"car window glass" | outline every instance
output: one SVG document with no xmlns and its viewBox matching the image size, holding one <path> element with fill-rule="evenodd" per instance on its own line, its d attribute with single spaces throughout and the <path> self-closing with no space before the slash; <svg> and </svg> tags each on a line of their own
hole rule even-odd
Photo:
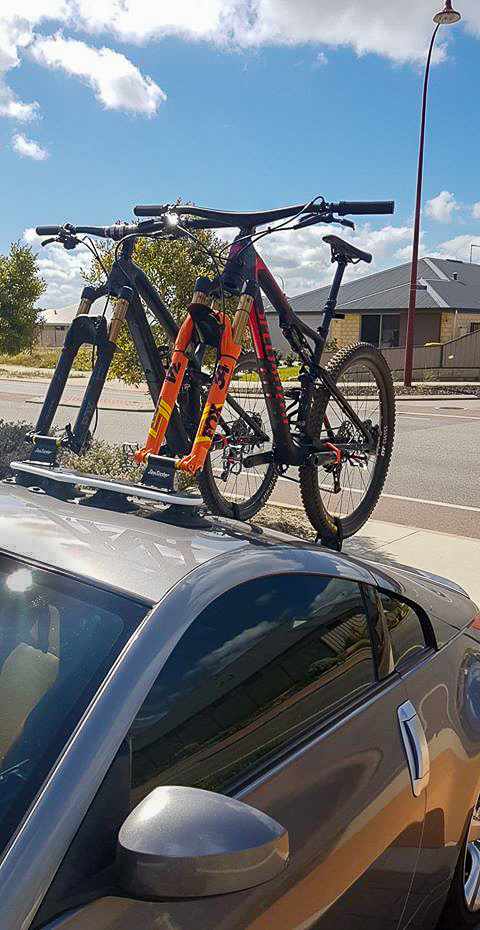
<svg viewBox="0 0 480 930">
<path fill-rule="evenodd" d="M 20 821 L 99 684 L 134 628 L 133 617 L 139 619 L 147 610 L 124 598 L 102 591 L 82 582 L 28 566 L 9 558 L 0 557 L 0 851 Z"/>
<path fill-rule="evenodd" d="M 167 661 L 132 727 L 134 804 L 158 783 L 190 784 L 218 790 L 269 758 L 297 735 L 370 687 L 374 679 L 374 664 L 361 588 L 355 583 L 326 577 L 291 574 L 257 579 L 239 586 L 218 598 L 190 625 Z"/>
<path fill-rule="evenodd" d="M 395 666 L 399 666 L 424 651 L 426 647 L 425 637 L 420 618 L 414 609 L 407 603 L 381 592 L 380 598 L 391 639 Z"/>
</svg>

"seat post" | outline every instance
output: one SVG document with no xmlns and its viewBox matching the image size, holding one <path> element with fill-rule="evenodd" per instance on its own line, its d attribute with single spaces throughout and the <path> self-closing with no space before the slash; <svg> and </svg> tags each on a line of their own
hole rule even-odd
<svg viewBox="0 0 480 930">
<path fill-rule="evenodd" d="M 317 329 L 321 337 L 324 344 L 328 336 L 331 321 L 334 316 L 339 291 L 347 263 L 347 259 L 340 255 L 337 259 L 337 266 L 333 282 L 324 309 L 324 316 L 321 324 Z"/>
</svg>

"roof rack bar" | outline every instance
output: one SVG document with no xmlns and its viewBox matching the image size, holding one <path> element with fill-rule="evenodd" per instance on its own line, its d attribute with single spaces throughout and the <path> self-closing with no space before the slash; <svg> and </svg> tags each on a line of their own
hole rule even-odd
<svg viewBox="0 0 480 930">
<path fill-rule="evenodd" d="M 108 479 L 95 475 L 83 474 L 74 470 L 70 470 L 56 467 L 50 468 L 30 462 L 13 461 L 10 466 L 13 472 L 18 472 L 40 478 L 71 485 L 114 492 L 125 496 L 154 501 L 166 504 L 184 507 L 197 508 L 204 506 L 202 497 L 198 495 L 191 495 L 174 492 L 163 491 L 137 484 L 119 480 L 117 481 Z"/>
</svg>

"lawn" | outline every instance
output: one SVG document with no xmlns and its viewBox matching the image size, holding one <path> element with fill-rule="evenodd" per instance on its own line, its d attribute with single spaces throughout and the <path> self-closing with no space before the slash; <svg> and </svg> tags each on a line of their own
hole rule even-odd
<svg viewBox="0 0 480 930">
<path fill-rule="evenodd" d="M 291 378 L 297 378 L 299 373 L 299 366 L 290 366 L 286 367 L 282 367 L 278 368 L 278 373 L 281 381 L 287 381 Z M 251 373 L 240 376 L 238 380 L 249 381 L 259 381 L 259 376 L 255 373 Z"/>
</svg>

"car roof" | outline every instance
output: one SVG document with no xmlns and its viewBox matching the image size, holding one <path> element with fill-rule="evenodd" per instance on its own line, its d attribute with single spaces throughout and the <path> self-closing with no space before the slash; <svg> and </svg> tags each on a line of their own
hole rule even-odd
<svg viewBox="0 0 480 930">
<path fill-rule="evenodd" d="M 187 515 L 171 515 L 175 522 L 165 522 L 165 510 L 149 506 L 131 514 L 109 509 L 101 509 L 90 504 L 66 501 L 13 484 L 0 483 L 0 551 L 89 580 L 94 583 L 121 591 L 151 604 L 157 603 L 170 588 L 197 567 L 219 556 L 232 558 L 232 584 L 235 583 L 235 557 L 241 550 L 257 548 L 259 574 L 263 573 L 260 564 L 263 554 L 271 557 L 275 550 L 304 550 L 311 570 L 311 556 L 306 553 L 314 553 L 314 570 L 330 572 L 365 581 L 372 581 L 371 572 L 356 559 L 329 551 L 286 534 L 237 521 L 202 515 L 195 511 Z"/>
</svg>

